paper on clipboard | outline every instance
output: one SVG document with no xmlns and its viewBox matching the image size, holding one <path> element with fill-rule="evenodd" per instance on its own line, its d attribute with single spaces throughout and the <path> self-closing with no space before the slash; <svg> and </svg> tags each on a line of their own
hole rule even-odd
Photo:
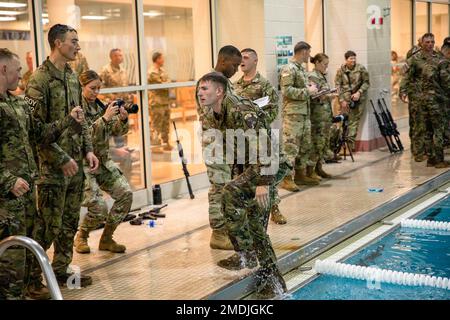
<svg viewBox="0 0 450 320">
<path fill-rule="evenodd" d="M 269 104 L 270 102 L 270 100 L 268 96 L 264 96 L 266 97 L 263 97 L 253 101 L 253 103 L 257 104 L 260 108 L 262 108 Z"/>
</svg>

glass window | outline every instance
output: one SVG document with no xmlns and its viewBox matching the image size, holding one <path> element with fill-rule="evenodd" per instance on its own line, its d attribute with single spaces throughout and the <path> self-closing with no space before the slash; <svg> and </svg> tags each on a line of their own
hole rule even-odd
<svg viewBox="0 0 450 320">
<path fill-rule="evenodd" d="M 24 79 L 19 84 L 17 94 L 23 93 L 28 77 L 31 73 L 34 67 L 34 61 L 35 57 L 33 47 L 33 42 L 31 32 L 31 25 L 29 13 L 28 1 L 23 0 L 21 1 L 10 1 L 8 5 L 0 3 L 0 47 L 9 49 L 19 56 L 23 72 Z"/>
<path fill-rule="evenodd" d="M 409 0 L 398 0 L 391 2 L 391 46 L 392 50 L 391 55 L 391 90 L 392 114 L 395 119 L 408 116 L 408 106 L 400 100 L 398 96 L 399 92 L 399 87 L 401 79 L 401 68 L 405 61 L 407 52 L 409 51 L 412 45 L 412 2 Z"/>
<path fill-rule="evenodd" d="M 422 36 L 429 31 L 428 28 L 428 3 L 424 2 L 416 2 L 416 36 L 415 34 L 416 41 Z"/>
<path fill-rule="evenodd" d="M 449 35 L 449 5 L 444 4 L 440 4 L 432 3 L 432 32 L 435 36 L 436 45 L 440 47 L 443 42 L 444 38 Z"/>
<path fill-rule="evenodd" d="M 111 1 L 63 0 L 43 0 L 43 16 L 46 20 L 44 26 L 46 53 L 50 53 L 47 37 L 48 28 L 57 23 L 69 24 L 76 29 L 79 36 L 82 55 L 73 64 L 74 69 L 80 72 L 88 68 L 96 71 L 101 75 L 104 82 L 104 87 L 120 87 L 137 84 L 139 80 L 138 73 L 136 20 L 135 19 L 135 1 L 131 0 Z"/>
</svg>

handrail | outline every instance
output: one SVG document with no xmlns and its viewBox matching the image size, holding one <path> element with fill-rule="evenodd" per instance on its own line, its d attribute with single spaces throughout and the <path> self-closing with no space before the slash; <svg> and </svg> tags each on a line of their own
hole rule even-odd
<svg viewBox="0 0 450 320">
<path fill-rule="evenodd" d="M 60 290 L 55 276 L 50 263 L 48 257 L 42 247 L 34 240 L 28 237 L 22 236 L 10 236 L 1 241 L 0 242 L 0 257 L 10 246 L 21 246 L 26 248 L 30 250 L 36 257 L 44 274 L 46 282 L 53 300 L 63 300 L 63 298 Z"/>
</svg>

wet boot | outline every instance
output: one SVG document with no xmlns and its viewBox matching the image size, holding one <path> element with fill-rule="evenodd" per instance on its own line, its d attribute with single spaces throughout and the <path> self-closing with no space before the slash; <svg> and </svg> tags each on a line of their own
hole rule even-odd
<svg viewBox="0 0 450 320">
<path fill-rule="evenodd" d="M 277 224 L 286 224 L 287 222 L 286 218 L 282 215 L 278 207 L 278 205 L 273 205 L 271 211 L 271 220 Z"/>
<path fill-rule="evenodd" d="M 88 244 L 88 242 L 89 232 L 88 232 L 81 229 L 78 232 L 74 241 L 74 246 L 77 253 L 84 254 L 90 253 L 90 248 Z"/>
<path fill-rule="evenodd" d="M 115 253 L 121 253 L 125 252 L 126 248 L 125 246 L 117 243 L 113 240 L 113 234 L 116 228 L 117 228 L 117 223 L 116 225 L 108 224 L 108 222 L 105 226 L 103 233 L 100 239 L 99 246 L 99 250 L 106 250 Z"/>
<path fill-rule="evenodd" d="M 47 300 L 51 299 L 51 295 L 47 287 L 46 287 L 40 282 L 36 283 L 33 283 L 28 286 L 25 290 L 25 298 L 29 298 L 35 300 Z"/>
<path fill-rule="evenodd" d="M 284 189 L 292 192 L 296 192 L 300 191 L 300 188 L 298 186 L 293 180 L 291 175 L 289 175 L 285 177 L 280 184 L 280 187 Z"/>
<path fill-rule="evenodd" d="M 320 183 L 319 181 L 306 176 L 305 174 L 305 170 L 303 169 L 298 169 L 300 170 L 296 170 L 294 180 L 295 184 L 300 185 L 311 185 L 309 186 L 319 185 Z"/>
<path fill-rule="evenodd" d="M 234 247 L 231 241 L 227 232 L 224 228 L 220 229 L 213 229 L 210 240 L 210 246 L 212 249 L 227 250 L 234 250 Z"/>
<path fill-rule="evenodd" d="M 322 178 L 316 174 L 315 170 L 315 166 L 307 166 L 306 171 L 306 176 L 310 178 L 318 181 L 319 183 L 322 179 Z"/>
<path fill-rule="evenodd" d="M 322 164 L 319 160 L 319 163 L 318 161 L 315 168 L 315 172 L 321 177 L 327 179 L 331 179 L 332 177 L 333 176 L 327 173 L 323 170 Z"/>
<path fill-rule="evenodd" d="M 218 266 L 230 270 L 240 270 L 246 268 L 252 269 L 256 267 L 258 263 L 256 253 L 253 251 L 249 252 L 245 252 L 241 251 L 242 252 L 237 252 L 231 256 L 225 259 L 221 260 L 217 263 Z"/>
<path fill-rule="evenodd" d="M 287 292 L 287 289 L 285 281 L 278 269 L 274 270 L 260 270 L 257 275 L 258 281 L 256 292 L 256 298 L 259 300 L 263 300 L 272 299 L 280 296 Z"/>
</svg>

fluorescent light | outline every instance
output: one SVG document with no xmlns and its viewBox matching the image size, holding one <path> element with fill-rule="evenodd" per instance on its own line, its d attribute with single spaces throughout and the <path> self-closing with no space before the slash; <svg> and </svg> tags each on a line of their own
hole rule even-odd
<svg viewBox="0 0 450 320">
<path fill-rule="evenodd" d="M 18 19 L 15 17 L 0 17 L 0 22 L 14 21 Z"/>
<path fill-rule="evenodd" d="M 28 5 L 24 3 L 20 3 L 4 2 L 0 2 L 0 7 L 11 8 L 23 8 L 27 6 Z"/>
<path fill-rule="evenodd" d="M 42 23 L 45 25 L 49 23 L 49 19 L 47 18 L 42 18 Z"/>
<path fill-rule="evenodd" d="M 159 11 L 151 10 L 147 12 L 144 12 L 143 15 L 146 16 L 153 18 L 154 17 L 160 16 L 165 14 Z"/>
<path fill-rule="evenodd" d="M 109 18 L 105 16 L 104 16 L 86 15 L 88 16 L 82 16 L 81 18 L 84 20 L 105 20 Z"/>
<path fill-rule="evenodd" d="M 25 14 L 28 12 L 26 11 L 14 11 L 4 10 L 0 10 L 0 15 L 18 15 Z"/>
<path fill-rule="evenodd" d="M 42 13 L 42 17 L 44 18 L 48 18 L 49 14 L 48 16 L 48 13 Z"/>
</svg>

